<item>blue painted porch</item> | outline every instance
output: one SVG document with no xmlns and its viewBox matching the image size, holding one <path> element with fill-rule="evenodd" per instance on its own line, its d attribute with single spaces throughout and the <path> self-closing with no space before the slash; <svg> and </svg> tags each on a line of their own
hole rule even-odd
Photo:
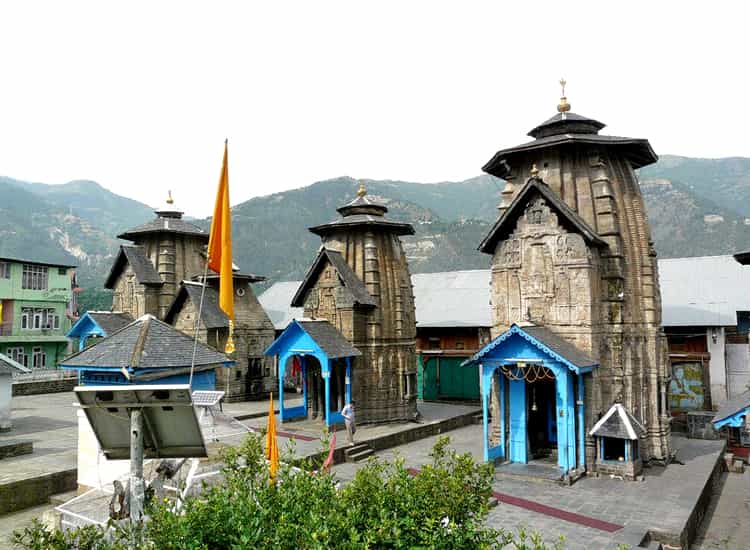
<svg viewBox="0 0 750 550">
<path fill-rule="evenodd" d="M 522 463 L 528 463 L 537 444 L 556 450 L 558 467 L 564 474 L 573 469 L 585 470 L 585 431 L 584 376 L 598 366 L 591 358 L 550 331 L 541 327 L 523 327 L 514 324 L 510 329 L 492 341 L 463 365 L 478 365 L 480 370 L 480 389 L 483 413 L 484 461 L 499 460 Z"/>
</svg>

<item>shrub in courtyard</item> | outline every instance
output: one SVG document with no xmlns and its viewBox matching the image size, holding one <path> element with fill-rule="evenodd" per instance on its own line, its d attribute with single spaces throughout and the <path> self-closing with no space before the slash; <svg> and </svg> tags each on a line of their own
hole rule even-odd
<svg viewBox="0 0 750 550">
<path fill-rule="evenodd" d="M 491 465 L 477 465 L 469 454 L 459 454 L 448 447 L 448 438 L 441 438 L 433 449 L 431 462 L 418 472 L 408 470 L 401 459 L 390 462 L 372 460 L 358 470 L 352 482 L 339 487 L 334 475 L 290 467 L 290 459 L 282 466 L 275 484 L 269 483 L 268 470 L 263 457 L 261 436 L 250 434 L 241 447 L 224 451 L 224 483 L 203 489 L 200 496 L 187 499 L 179 513 L 175 513 L 170 502 L 151 503 L 148 508 L 149 518 L 137 533 L 125 528 L 105 530 L 91 527 L 63 533 L 50 533 L 39 523 L 13 536 L 17 547 L 31 549 L 117 550 L 128 547 L 134 539 L 138 548 L 168 550 L 190 550 L 259 548 L 298 549 L 334 549 L 507 548 L 541 550 L 547 548 L 540 538 L 527 536 L 523 531 L 520 538 L 506 531 L 485 526 L 493 473 Z"/>
</svg>

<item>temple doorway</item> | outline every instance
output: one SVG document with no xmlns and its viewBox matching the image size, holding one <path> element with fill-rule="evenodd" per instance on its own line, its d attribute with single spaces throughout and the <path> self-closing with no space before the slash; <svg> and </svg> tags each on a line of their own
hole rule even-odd
<svg viewBox="0 0 750 550">
<path fill-rule="evenodd" d="M 317 358 L 313 356 L 306 356 L 304 363 L 304 372 L 303 376 L 304 384 L 304 393 L 306 397 L 307 417 L 311 419 L 318 419 L 325 421 L 326 417 L 325 402 L 325 382 L 322 373 L 321 365 Z"/>
<path fill-rule="evenodd" d="M 557 435 L 556 402 L 556 381 L 554 377 L 545 378 L 526 385 L 527 395 L 528 416 L 527 429 L 529 452 L 529 459 L 534 460 L 548 461 L 556 464 L 558 452 Z"/>
</svg>

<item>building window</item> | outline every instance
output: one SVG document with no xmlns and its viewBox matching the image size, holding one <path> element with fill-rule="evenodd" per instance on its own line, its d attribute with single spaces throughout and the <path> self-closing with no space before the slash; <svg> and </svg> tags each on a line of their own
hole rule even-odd
<svg viewBox="0 0 750 550">
<path fill-rule="evenodd" d="M 34 347 L 32 350 L 32 362 L 33 368 L 46 368 L 46 354 L 41 347 Z"/>
<path fill-rule="evenodd" d="M 434 350 L 441 349 L 441 339 L 439 338 L 428 338 L 428 349 Z"/>
<path fill-rule="evenodd" d="M 60 317 L 54 308 L 22 308 L 21 317 L 21 328 L 28 330 L 48 330 L 60 328 Z"/>
<path fill-rule="evenodd" d="M 6 355 L 12 359 L 22 365 L 28 367 L 28 359 L 26 355 L 23 347 L 15 347 L 13 348 L 8 348 Z"/>
<path fill-rule="evenodd" d="M 10 277 L 10 263 L 2 261 L 0 261 L 0 279 L 9 279 Z"/>
<path fill-rule="evenodd" d="M 457 350 L 461 350 L 465 349 L 465 345 L 463 341 L 456 341 L 455 344 L 455 349 Z"/>
<path fill-rule="evenodd" d="M 67 274 L 67 268 L 63 267 L 59 267 L 58 270 L 58 275 L 59 275 L 63 276 Z"/>
<path fill-rule="evenodd" d="M 23 265 L 22 280 L 22 289 L 37 290 L 47 290 L 48 286 L 48 268 L 44 266 L 25 264 Z"/>
</svg>

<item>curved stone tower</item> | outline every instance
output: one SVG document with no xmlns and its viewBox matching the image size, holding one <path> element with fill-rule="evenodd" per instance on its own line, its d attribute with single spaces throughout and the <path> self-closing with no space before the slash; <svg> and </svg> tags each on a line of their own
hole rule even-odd
<svg viewBox="0 0 750 550">
<path fill-rule="evenodd" d="M 356 404 L 358 422 L 377 422 L 414 419 L 416 413 L 416 329 L 414 300 L 407 260 L 399 236 L 415 234 L 410 224 L 391 221 L 385 218 L 387 208 L 366 193 L 365 187 L 361 183 L 356 199 L 337 209 L 342 217 L 329 223 L 310 228 L 322 241 L 321 251 L 291 305 L 304 306 L 305 317 L 326 318 L 363 354 L 352 363 L 352 394 Z"/>
<path fill-rule="evenodd" d="M 163 206 L 155 211 L 156 218 L 147 223 L 128 230 L 116 236 L 134 243 L 124 247 L 105 283 L 105 288 L 113 289 L 113 306 L 115 310 L 126 312 L 136 318 L 149 313 L 163 320 L 177 293 L 180 282 L 204 273 L 205 257 L 203 251 L 210 235 L 199 227 L 182 219 L 184 213 L 175 206 L 171 194 Z"/>
<path fill-rule="evenodd" d="M 647 140 L 600 135 L 603 123 L 569 112 L 570 106 L 563 94 L 557 114 L 529 132 L 534 141 L 497 152 L 482 170 L 506 181 L 500 206 L 500 217 L 479 250 L 493 255 L 491 299 L 493 310 L 493 338 L 509 328 L 510 324 L 528 322 L 547 327 L 601 362 L 585 384 L 587 429 L 618 400 L 643 423 L 648 431 L 640 443 L 644 458 L 665 459 L 669 452 L 669 423 L 666 398 L 667 365 L 666 342 L 661 329 L 661 308 L 656 257 L 635 170 L 658 160 Z M 594 457 L 593 442 L 588 438 L 587 456 Z"/>
</svg>

